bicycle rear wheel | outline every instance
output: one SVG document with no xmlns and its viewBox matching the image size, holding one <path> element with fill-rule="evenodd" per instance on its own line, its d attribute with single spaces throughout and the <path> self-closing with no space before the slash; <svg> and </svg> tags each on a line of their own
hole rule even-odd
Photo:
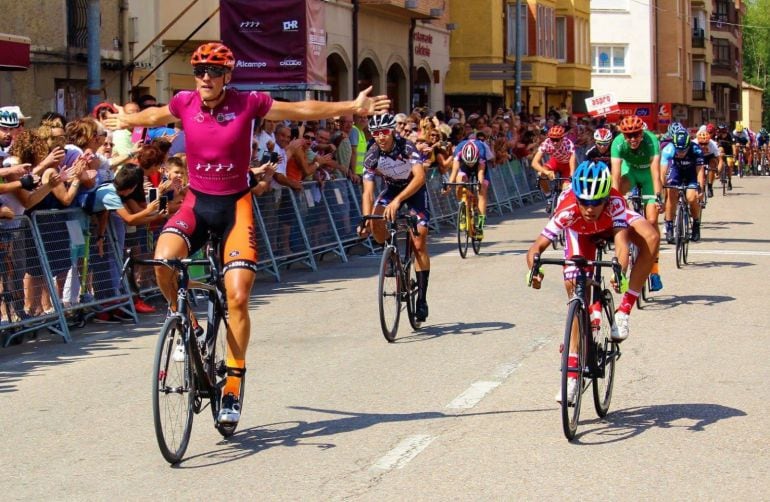
<svg viewBox="0 0 770 502">
<path fill-rule="evenodd" d="M 602 293 L 602 310 L 601 329 L 599 338 L 596 342 L 596 362 L 599 373 L 594 375 L 592 383 L 595 409 L 599 417 L 604 417 L 608 412 L 612 395 L 615 372 L 615 362 L 619 354 L 617 344 L 611 340 L 611 332 L 615 322 L 614 317 L 615 308 L 611 292 L 606 289 Z"/>
<path fill-rule="evenodd" d="M 675 222 L 675 229 L 674 227 L 676 245 L 675 249 L 676 259 L 676 264 L 677 268 L 681 268 L 683 263 L 684 235 L 684 215 L 681 208 L 678 206 L 676 211 Z"/>
<path fill-rule="evenodd" d="M 469 241 L 469 233 L 468 228 L 471 223 L 467 221 L 466 205 L 465 201 L 461 200 L 458 207 L 456 227 L 457 229 L 457 236 L 458 248 L 460 255 L 463 259 L 466 258 Z"/>
<path fill-rule="evenodd" d="M 222 391 L 225 385 L 227 377 L 227 367 L 226 363 L 227 353 L 227 324 L 220 313 L 216 313 L 207 328 L 204 360 L 207 373 L 213 385 L 213 392 L 210 397 L 211 409 L 217 431 L 225 438 L 230 437 L 236 430 L 238 424 L 223 424 L 218 422 L 218 417 L 221 406 Z M 241 409 L 243 409 L 245 392 L 245 374 L 241 379 L 239 398 Z"/>
<path fill-rule="evenodd" d="M 411 326 L 415 331 L 420 329 L 422 324 L 416 320 L 416 305 L 418 294 L 418 289 L 415 270 L 411 259 L 403 265 L 405 282 L 405 288 L 403 288 L 403 300 L 406 304 L 408 318 Z"/>
<path fill-rule="evenodd" d="M 478 228 L 477 223 L 479 215 L 477 207 L 473 206 L 471 214 L 471 218 L 473 222 L 473 234 L 471 242 L 473 251 L 475 255 L 479 255 L 481 244 L 481 240 L 478 239 L 477 232 Z"/>
<path fill-rule="evenodd" d="M 382 332 L 388 342 L 392 342 L 395 340 L 400 316 L 400 304 L 402 296 L 402 286 L 400 278 L 401 271 L 398 257 L 393 247 L 388 246 L 384 248 L 379 274 L 378 300 L 380 320 Z"/>
<path fill-rule="evenodd" d="M 171 464 L 179 463 L 188 447 L 192 427 L 195 392 L 195 383 L 189 349 L 184 344 L 182 323 L 178 316 L 170 316 L 164 323 L 157 343 L 153 373 L 152 392 L 153 415 L 156 437 L 162 455 Z"/>
<path fill-rule="evenodd" d="M 569 305 L 566 323 L 562 350 L 561 373 L 561 409 L 563 430 L 566 438 L 570 440 L 574 439 L 577 429 L 584 384 L 584 371 L 586 359 L 586 349 L 583 336 L 586 325 L 586 316 L 582 304 L 577 300 L 572 300 Z M 577 337 L 577 366 L 570 366 L 570 343 L 573 337 Z M 568 389 L 570 376 L 576 379 L 576 391 L 572 404 L 568 400 Z"/>
<path fill-rule="evenodd" d="M 689 211 L 685 211 L 683 219 L 684 227 L 683 237 L 682 256 L 682 261 L 684 264 L 688 264 L 688 253 L 690 237 L 691 226 L 690 221 L 690 215 Z"/>
</svg>

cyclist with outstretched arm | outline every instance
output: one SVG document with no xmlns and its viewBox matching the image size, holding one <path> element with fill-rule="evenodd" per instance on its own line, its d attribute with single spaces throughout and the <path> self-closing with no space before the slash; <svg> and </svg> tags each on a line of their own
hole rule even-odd
<svg viewBox="0 0 770 502">
<path fill-rule="evenodd" d="M 360 93 L 354 101 L 337 102 L 305 101 L 291 103 L 275 101 L 267 94 L 255 91 L 243 92 L 227 88 L 236 59 L 228 47 L 219 43 L 206 43 L 197 48 L 191 59 L 197 89 L 177 93 L 166 106 L 148 108 L 140 113 L 126 114 L 120 106 L 117 113 L 109 115 L 104 124 L 111 129 L 125 129 L 139 126 L 150 127 L 181 120 L 186 136 L 186 151 L 189 170 L 189 190 L 178 212 L 168 221 L 157 242 L 154 259 L 185 258 L 205 245 L 210 230 L 221 237 L 224 281 L 229 315 L 228 349 L 226 361 L 228 378 L 222 393 L 222 405 L 218 418 L 219 423 L 236 424 L 240 418 L 240 383 L 245 374 L 247 347 L 251 329 L 248 309 L 250 293 L 256 276 L 257 250 L 252 198 L 249 187 L 249 163 L 251 156 L 253 123 L 255 119 L 280 120 L 310 120 L 350 114 L 374 114 L 388 109 L 390 102 L 386 96 L 369 97 L 370 88 Z M 166 267 L 156 267 L 157 282 L 172 311 L 176 310 L 177 287 L 174 272 Z"/>
</svg>

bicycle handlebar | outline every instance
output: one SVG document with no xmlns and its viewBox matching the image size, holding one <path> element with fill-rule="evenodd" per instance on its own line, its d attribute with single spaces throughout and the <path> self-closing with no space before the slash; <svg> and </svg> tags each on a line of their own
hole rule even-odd
<svg viewBox="0 0 770 502">
<path fill-rule="evenodd" d="M 542 258 L 540 254 L 535 254 L 533 258 L 533 264 L 529 278 L 528 285 L 531 286 L 533 277 L 538 273 L 541 265 L 559 265 L 563 266 L 567 265 L 582 268 L 590 266 L 609 267 L 613 268 L 615 283 L 620 285 L 622 276 L 622 268 L 616 256 L 611 261 L 603 260 L 589 260 L 584 257 L 577 255 L 568 258 Z"/>
<path fill-rule="evenodd" d="M 452 183 L 448 182 L 442 182 L 442 188 L 445 188 L 449 186 L 453 186 L 474 187 L 478 187 L 480 183 L 476 182 L 456 182 Z"/>
<path fill-rule="evenodd" d="M 419 220 L 417 216 L 409 214 L 399 214 L 396 219 L 396 221 L 400 220 L 405 221 L 408 226 L 415 234 L 418 232 L 417 228 L 417 224 Z M 368 220 L 385 220 L 384 215 L 379 215 L 372 214 L 368 215 L 363 215 L 359 225 L 363 227 Z M 397 223 L 387 220 L 386 223 L 391 224 Z"/>
</svg>

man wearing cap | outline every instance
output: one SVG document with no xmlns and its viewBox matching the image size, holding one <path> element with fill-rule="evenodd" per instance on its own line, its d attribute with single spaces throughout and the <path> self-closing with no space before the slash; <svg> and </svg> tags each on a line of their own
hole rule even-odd
<svg viewBox="0 0 770 502">
<path fill-rule="evenodd" d="M 5 158 L 12 142 L 16 135 L 23 130 L 23 120 L 31 118 L 23 115 L 19 106 L 6 106 L 0 108 L 0 160 Z M 0 176 L 8 175 L 13 173 L 20 174 L 24 174 L 16 171 L 10 172 L 3 168 L 0 171 Z"/>
</svg>

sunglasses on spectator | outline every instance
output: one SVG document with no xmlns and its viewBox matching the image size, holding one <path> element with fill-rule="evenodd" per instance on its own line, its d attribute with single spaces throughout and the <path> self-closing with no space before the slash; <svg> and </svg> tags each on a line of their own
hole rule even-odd
<svg viewBox="0 0 770 502">
<path fill-rule="evenodd" d="M 206 73 L 212 78 L 216 78 L 221 77 L 227 72 L 226 68 L 222 66 L 208 65 L 197 65 L 193 67 L 193 73 L 195 77 L 203 78 Z"/>
<path fill-rule="evenodd" d="M 375 130 L 371 131 L 371 133 L 373 137 L 384 136 L 389 136 L 392 134 L 392 130 L 388 129 L 378 129 L 380 130 Z"/>
<path fill-rule="evenodd" d="M 306 140 L 312 140 L 316 139 L 314 135 L 308 134 L 304 134 L 303 137 Z"/>
<path fill-rule="evenodd" d="M 602 205 L 609 199 L 605 197 L 605 198 L 593 200 L 586 200 L 579 198 L 577 198 L 579 205 L 587 207 L 597 207 Z"/>
<path fill-rule="evenodd" d="M 623 133 L 624 137 L 627 139 L 636 139 L 642 136 L 643 132 L 644 131 L 637 131 L 639 132 L 631 133 Z"/>
</svg>

